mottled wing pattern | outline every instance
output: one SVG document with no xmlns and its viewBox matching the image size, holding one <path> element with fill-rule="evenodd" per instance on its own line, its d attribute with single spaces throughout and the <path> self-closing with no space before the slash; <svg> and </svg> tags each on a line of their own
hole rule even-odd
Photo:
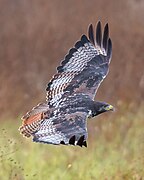
<svg viewBox="0 0 144 180">
<path fill-rule="evenodd" d="M 42 122 L 40 127 L 38 131 L 34 133 L 33 134 L 33 141 L 38 142 L 39 142 L 58 145 L 61 144 L 69 145 L 67 144 L 83 146 L 87 147 L 87 143 L 86 142 L 87 136 L 86 121 L 87 113 L 81 112 L 74 112 L 76 113 L 67 114 L 63 114 L 63 116 L 60 112 L 57 116 L 53 116 L 49 118 L 45 117 L 45 120 Z"/>
<path fill-rule="evenodd" d="M 89 40 L 84 34 L 81 38 L 81 40 L 76 43 L 74 48 L 70 49 L 69 53 L 65 57 L 60 66 L 57 68 L 58 72 L 52 79 L 48 85 L 47 89 L 47 100 L 49 105 L 57 106 L 59 105 L 59 101 L 65 93 L 69 92 L 71 93 L 75 91 L 76 92 L 81 92 L 87 94 L 92 98 L 94 98 L 95 92 L 98 87 L 100 83 L 106 75 L 108 71 L 108 65 L 110 61 L 111 56 L 112 46 L 111 41 L 109 37 L 109 33 L 108 24 L 105 25 L 103 36 L 102 35 L 101 28 L 101 24 L 102 23 L 98 22 L 96 30 L 96 38 L 95 40 L 93 26 L 91 25 L 89 26 L 89 30 L 88 32 L 89 36 Z M 87 87 L 87 83 L 92 84 L 92 88 L 91 85 Z M 91 78 L 93 82 L 89 83 Z"/>
<path fill-rule="evenodd" d="M 96 38 L 94 35 L 93 25 L 89 25 L 88 38 L 84 34 L 81 38 L 69 52 L 61 63 L 61 64 L 57 69 L 58 73 L 54 75 L 47 88 L 47 98 L 48 104 L 40 104 L 27 113 L 23 118 L 23 125 L 19 129 L 22 134 L 27 137 L 33 136 L 33 141 L 46 143 L 53 144 L 69 144 L 83 146 L 87 146 L 86 142 L 87 136 L 86 119 L 88 115 L 89 111 L 86 106 L 88 100 L 94 99 L 95 94 L 100 84 L 107 74 L 112 52 L 112 45 L 111 41 L 109 37 L 109 33 L 108 24 L 105 25 L 104 31 L 102 36 L 101 25 L 102 23 L 98 22 L 96 30 Z"/>
</svg>

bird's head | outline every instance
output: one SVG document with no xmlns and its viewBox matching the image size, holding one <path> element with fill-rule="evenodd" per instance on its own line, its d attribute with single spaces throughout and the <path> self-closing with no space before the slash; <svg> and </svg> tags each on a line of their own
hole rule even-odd
<svg viewBox="0 0 144 180">
<path fill-rule="evenodd" d="M 114 111 L 115 110 L 113 106 L 107 103 L 103 102 L 95 102 L 94 116 L 95 115 L 96 115 L 109 111 Z"/>
<path fill-rule="evenodd" d="M 114 111 L 114 107 L 111 105 L 107 103 L 103 103 L 101 107 L 99 109 L 100 113 L 101 112 Z"/>
</svg>

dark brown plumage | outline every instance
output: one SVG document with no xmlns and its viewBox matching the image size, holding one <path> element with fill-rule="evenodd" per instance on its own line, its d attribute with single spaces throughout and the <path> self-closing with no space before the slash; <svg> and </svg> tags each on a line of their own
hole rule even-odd
<svg viewBox="0 0 144 180">
<path fill-rule="evenodd" d="M 47 103 L 42 103 L 35 107 L 23 117 L 23 124 L 20 128 L 20 132 L 27 137 L 33 136 L 33 141 L 46 143 L 53 144 L 60 144 L 67 145 L 67 144 L 83 146 L 87 146 L 86 139 L 87 141 L 87 126 L 86 121 L 87 117 L 92 117 L 112 109 L 114 108 L 110 105 L 103 102 L 94 101 L 95 94 L 100 84 L 108 73 L 109 66 L 112 54 L 112 45 L 111 40 L 109 37 L 109 31 L 108 24 L 105 25 L 104 32 L 102 36 L 101 24 L 102 23 L 98 22 L 96 30 L 96 38 L 94 35 L 93 25 L 89 25 L 88 38 L 85 34 L 81 38 L 69 52 L 65 57 L 61 64 L 57 69 L 57 73 L 53 76 L 52 80 L 48 84 L 47 89 Z"/>
</svg>

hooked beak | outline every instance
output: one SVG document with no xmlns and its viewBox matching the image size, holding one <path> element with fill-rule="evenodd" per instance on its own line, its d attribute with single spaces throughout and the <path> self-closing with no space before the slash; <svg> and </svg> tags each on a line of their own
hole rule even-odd
<svg viewBox="0 0 144 180">
<path fill-rule="evenodd" d="M 105 108 L 107 112 L 108 111 L 115 111 L 115 108 L 111 105 L 110 105 Z"/>
</svg>

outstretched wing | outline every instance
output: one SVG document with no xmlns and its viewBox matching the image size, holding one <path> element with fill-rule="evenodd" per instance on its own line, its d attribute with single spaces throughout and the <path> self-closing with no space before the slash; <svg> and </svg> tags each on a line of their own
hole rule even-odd
<svg viewBox="0 0 144 180">
<path fill-rule="evenodd" d="M 87 113 L 85 112 L 74 112 L 76 113 L 67 114 L 63 114 L 63 115 L 60 113 L 56 116 L 53 115 L 52 117 L 48 118 L 45 117 L 44 121 L 42 121 L 40 126 L 38 130 L 32 134 L 33 138 L 33 141 L 37 142 L 41 142 L 51 144 L 57 144 L 55 145 L 63 144 L 67 145 L 69 144 L 74 145 L 85 146 L 87 147 L 86 141 L 87 137 L 86 121 Z"/>
<path fill-rule="evenodd" d="M 80 108 L 75 108 L 75 106 L 74 102 L 76 102 L 78 97 L 72 97 L 69 99 L 63 99 L 63 101 L 59 107 L 60 108 L 49 108 L 48 104 L 43 103 L 39 104 L 26 114 L 22 119 L 23 119 L 23 123 L 21 127 L 19 129 L 21 134 L 26 137 L 30 137 L 33 136 L 33 141 L 37 142 L 41 142 L 51 144 L 58 144 L 56 145 L 62 144 L 69 145 L 67 144 L 75 145 L 84 146 L 88 147 L 86 142 L 87 136 L 86 119 L 88 115 L 88 111 L 84 108 L 80 110 Z M 83 99 L 82 96 L 81 99 Z"/>
<path fill-rule="evenodd" d="M 80 38 L 82 39 L 76 43 L 74 48 L 70 49 L 69 53 L 67 54 L 59 67 L 57 68 L 58 72 L 56 75 L 54 75 L 47 88 L 47 100 L 49 105 L 55 106 L 59 104 L 59 100 L 65 95 L 63 94 L 82 93 L 88 95 L 93 99 L 94 99 L 95 94 L 101 82 L 106 76 L 108 72 L 108 68 L 110 61 L 112 53 L 112 45 L 111 41 L 109 37 L 109 31 L 108 24 L 105 25 L 103 36 L 102 37 L 101 24 L 102 23 L 98 22 L 96 30 L 96 37 L 94 37 L 94 32 L 93 27 L 91 24 L 89 27 L 88 34 L 89 38 L 86 38 L 88 37 L 84 35 Z"/>
<path fill-rule="evenodd" d="M 76 98 L 76 94 L 85 97 L 89 97 L 92 99 L 94 99 L 95 94 L 100 84 L 107 74 L 112 52 L 112 45 L 111 41 L 109 37 L 109 33 L 108 24 L 105 25 L 103 36 L 101 30 L 101 24 L 102 23 L 98 22 L 96 30 L 96 37 L 94 37 L 94 32 L 92 24 L 89 26 L 88 37 L 84 35 L 80 38 L 82 39 L 76 43 L 74 48 L 70 49 L 68 54 L 57 69 L 58 71 L 56 75 L 54 75 L 47 88 L 47 98 L 48 104 L 41 104 L 37 106 L 29 112 L 23 118 L 23 124 L 19 130 L 23 135 L 28 137 L 33 136 L 33 141 L 38 142 L 48 143 L 55 144 L 70 144 L 82 146 L 86 146 L 87 133 L 86 124 L 86 119 L 88 115 L 88 111 L 77 111 L 77 108 L 74 107 L 74 111 L 72 111 L 68 108 L 64 112 L 60 110 L 60 106 L 67 105 L 65 100 L 70 96 Z"/>
</svg>

